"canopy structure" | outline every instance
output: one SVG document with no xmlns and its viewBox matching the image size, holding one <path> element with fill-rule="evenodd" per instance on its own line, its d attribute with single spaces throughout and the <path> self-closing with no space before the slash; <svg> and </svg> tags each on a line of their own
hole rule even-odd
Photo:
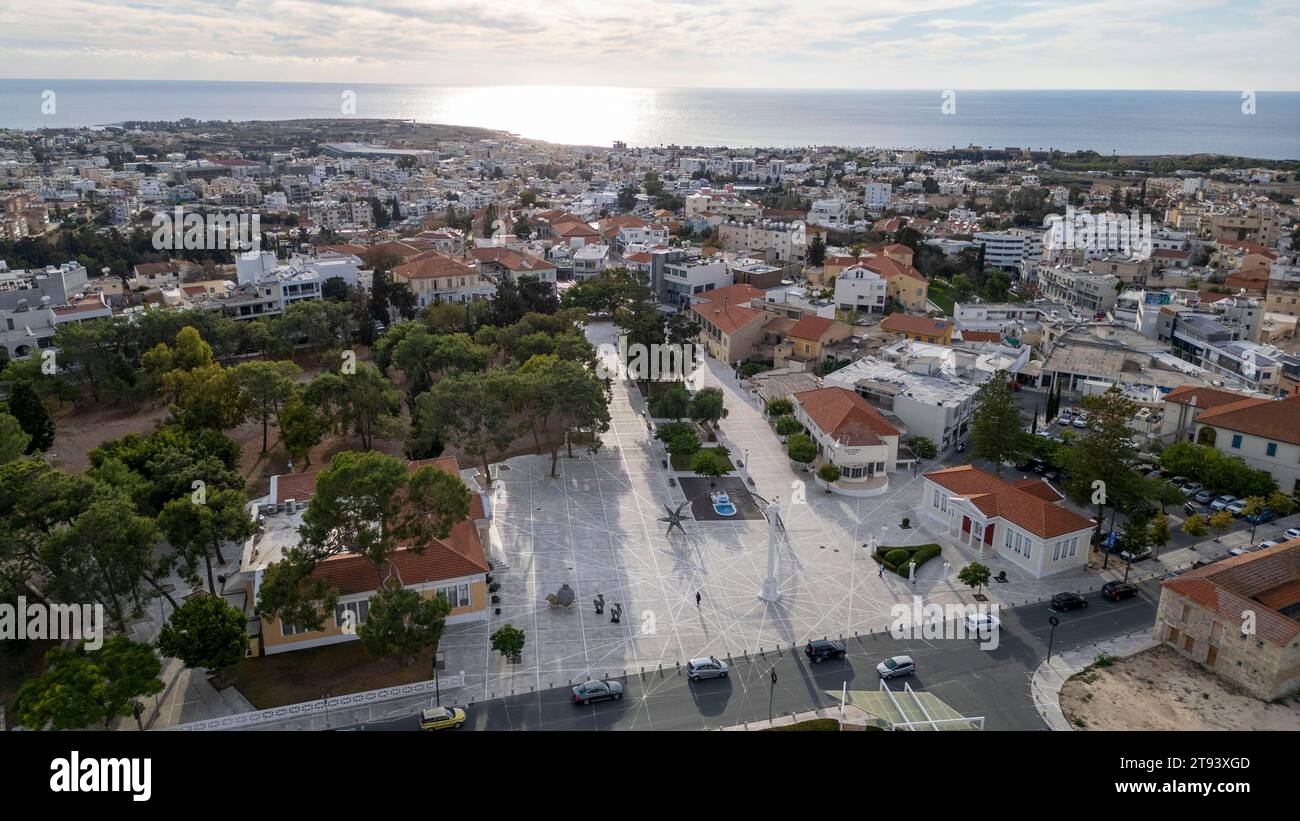
<svg viewBox="0 0 1300 821">
<path fill-rule="evenodd" d="M 919 731 L 984 730 L 984 716 L 968 717 L 948 705 L 932 693 L 915 691 L 904 681 L 902 690 L 891 690 L 885 680 L 881 680 L 879 691 L 827 691 L 832 695 L 845 699 L 847 703 L 873 716 L 881 727 L 892 730 Z"/>
</svg>

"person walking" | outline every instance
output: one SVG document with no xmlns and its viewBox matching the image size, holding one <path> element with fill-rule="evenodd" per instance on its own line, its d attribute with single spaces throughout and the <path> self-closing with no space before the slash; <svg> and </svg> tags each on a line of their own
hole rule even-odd
<svg viewBox="0 0 1300 821">
<path fill-rule="evenodd" d="M 695 595 L 695 600 L 698 609 L 701 604 L 701 598 L 702 598 L 701 594 L 698 590 Z"/>
<path fill-rule="evenodd" d="M 883 579 L 883 564 L 878 565 L 878 576 Z"/>
</svg>

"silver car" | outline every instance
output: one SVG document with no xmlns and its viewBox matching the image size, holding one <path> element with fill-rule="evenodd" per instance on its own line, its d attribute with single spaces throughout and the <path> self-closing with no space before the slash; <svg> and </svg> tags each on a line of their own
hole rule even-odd
<svg viewBox="0 0 1300 821">
<path fill-rule="evenodd" d="M 619 682 L 615 681 L 591 680 L 583 683 L 572 688 L 574 702 L 586 705 L 595 701 L 606 700 L 620 700 L 624 692 L 623 685 Z"/>
<path fill-rule="evenodd" d="M 898 676 L 912 674 L 915 670 L 915 665 L 910 656 L 901 655 L 888 658 L 878 664 L 876 668 L 879 675 L 882 679 L 890 679 Z"/>
<path fill-rule="evenodd" d="M 687 675 L 690 681 L 697 681 L 708 678 L 727 678 L 729 671 L 729 665 L 711 656 L 692 659 L 687 663 Z"/>
</svg>

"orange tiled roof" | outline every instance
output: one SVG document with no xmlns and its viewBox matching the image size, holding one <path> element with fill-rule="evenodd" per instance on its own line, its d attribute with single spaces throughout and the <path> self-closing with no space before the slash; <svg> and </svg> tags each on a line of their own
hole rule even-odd
<svg viewBox="0 0 1300 821">
<path fill-rule="evenodd" d="M 756 321 L 762 322 L 770 315 L 746 305 L 752 299 L 761 299 L 764 291 L 748 284 L 737 284 L 694 295 L 694 297 L 704 301 L 692 305 L 692 311 L 716 327 L 724 334 L 729 334 Z"/>
<path fill-rule="evenodd" d="M 901 333 L 934 336 L 944 336 L 952 324 L 946 320 L 898 313 L 892 313 L 881 322 L 880 327 L 885 330 Z"/>
<path fill-rule="evenodd" d="M 801 339 L 818 340 L 831 328 L 836 324 L 834 319 L 809 314 L 800 318 L 787 332 L 789 336 Z"/>
<path fill-rule="evenodd" d="M 475 526 L 466 518 L 455 525 L 446 539 L 437 539 L 418 553 L 406 547 L 395 551 L 388 560 L 382 577 L 373 563 L 364 556 L 351 553 L 336 555 L 321 562 L 311 575 L 329 581 L 342 596 L 378 590 L 384 577 L 395 574 L 404 586 L 485 573 L 488 569 L 486 556 Z"/>
<path fill-rule="evenodd" d="M 462 262 L 435 251 L 428 251 L 419 254 L 393 270 L 394 274 L 407 279 L 426 279 L 438 277 L 461 276 L 477 273 L 474 268 Z"/>
<path fill-rule="evenodd" d="M 881 437 L 899 436 L 900 432 L 889 423 L 881 414 L 854 391 L 838 387 L 830 387 L 794 393 L 793 398 L 817 427 L 841 444 L 848 445 L 875 445 L 883 443 Z"/>
<path fill-rule="evenodd" d="M 1042 538 L 1050 538 L 1091 528 L 1093 522 L 1038 495 L 972 466 L 967 465 L 926 473 L 924 477 L 959 495 L 966 497 L 987 516 L 1002 518 Z"/>
<path fill-rule="evenodd" d="M 1300 394 L 1279 400 L 1249 398 L 1218 406 L 1197 416 L 1197 423 L 1257 436 L 1271 440 L 1300 445 Z"/>
<path fill-rule="evenodd" d="M 1300 540 L 1292 540 L 1271 548 L 1221 560 L 1212 564 L 1187 571 L 1176 578 L 1162 582 L 1162 587 L 1220 615 L 1230 624 L 1239 624 L 1242 611 L 1249 610 L 1256 614 L 1256 636 L 1280 646 L 1288 646 L 1300 633 L 1300 622 L 1277 611 L 1277 608 L 1292 606 L 1300 597 Z"/>
<path fill-rule="evenodd" d="M 1190 406 L 1193 398 L 1197 407 L 1203 409 L 1209 409 L 1236 402 L 1248 397 L 1236 392 L 1207 387 L 1185 385 L 1174 389 L 1164 396 L 1164 402 Z"/>
</svg>

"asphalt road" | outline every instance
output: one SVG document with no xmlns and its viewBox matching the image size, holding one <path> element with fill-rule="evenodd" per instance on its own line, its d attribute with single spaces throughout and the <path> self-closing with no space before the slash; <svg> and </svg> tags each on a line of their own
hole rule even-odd
<svg viewBox="0 0 1300 821">
<path fill-rule="evenodd" d="M 897 640 L 885 635 L 849 638 L 847 658 L 811 665 L 801 651 L 768 652 L 766 656 L 732 659 L 730 677 L 691 684 L 682 673 L 669 669 L 626 678 L 624 699 L 583 706 L 574 703 L 568 686 L 470 704 L 465 729 L 508 731 L 535 730 L 703 730 L 767 719 L 771 710 L 778 715 L 838 705 L 836 694 L 846 682 L 850 690 L 877 690 L 879 681 L 874 665 L 888 656 L 906 654 L 916 661 L 918 673 L 889 683 L 898 690 L 906 679 L 914 690 L 930 691 L 967 716 L 984 716 L 989 730 L 1037 730 L 1045 728 L 1032 702 L 1030 683 L 1033 672 L 1047 655 L 1051 610 L 1043 603 L 1002 610 L 999 647 L 986 651 L 974 640 Z M 1089 608 L 1058 614 L 1053 653 L 1151 626 L 1160 590 L 1156 582 L 1146 582 L 1138 596 L 1122 602 L 1107 602 L 1097 593 L 1089 594 Z M 377 731 L 418 730 L 418 718 L 413 715 L 385 722 L 362 725 L 346 729 Z M 778 680 L 774 687 L 770 685 L 770 671 L 775 668 Z"/>
</svg>

